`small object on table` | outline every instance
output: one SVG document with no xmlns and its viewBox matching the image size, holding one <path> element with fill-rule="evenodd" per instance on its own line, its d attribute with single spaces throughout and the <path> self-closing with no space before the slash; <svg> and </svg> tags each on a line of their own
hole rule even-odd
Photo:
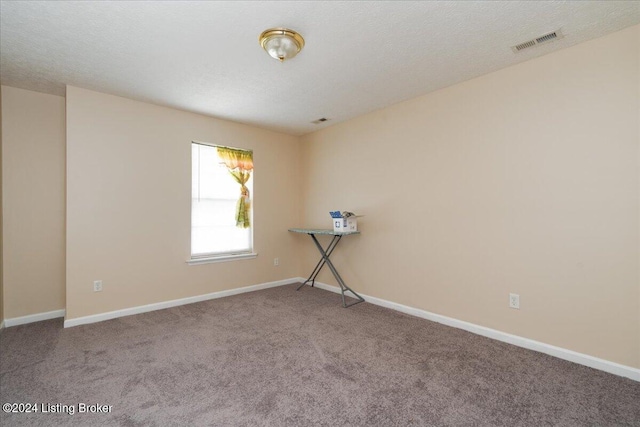
<svg viewBox="0 0 640 427">
<path fill-rule="evenodd" d="M 333 221 L 333 232 L 350 232 L 357 231 L 357 217 L 362 216 L 346 211 L 341 212 L 339 211 L 329 211 L 330 215 Z"/>
<path fill-rule="evenodd" d="M 333 264 L 329 258 L 342 237 L 346 235 L 361 234 L 357 231 L 349 232 L 337 232 L 327 229 L 305 229 L 293 228 L 288 231 L 303 234 L 307 234 L 311 237 L 322 256 L 320 260 L 307 280 L 300 285 L 296 290 L 301 289 L 305 284 L 309 283 L 313 287 L 317 276 L 325 264 L 329 267 L 341 289 L 342 299 L 342 305 L 346 308 L 365 301 L 362 297 L 346 285 Z M 325 250 L 318 241 L 315 235 L 326 235 L 333 236 L 331 241 Z M 357 301 L 346 305 L 345 294 L 346 290 L 350 292 L 356 297 Z"/>
</svg>

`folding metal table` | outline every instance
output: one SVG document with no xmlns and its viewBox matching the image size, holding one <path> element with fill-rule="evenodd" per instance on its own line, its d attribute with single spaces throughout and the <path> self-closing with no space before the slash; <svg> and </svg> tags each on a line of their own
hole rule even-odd
<svg viewBox="0 0 640 427">
<path fill-rule="evenodd" d="M 364 301 L 364 299 L 349 287 L 346 285 L 330 259 L 330 256 L 343 236 L 357 234 L 361 233 L 357 231 L 349 232 L 338 232 L 328 229 L 308 229 L 292 228 L 287 231 L 304 234 L 308 234 L 311 237 L 322 256 L 322 257 L 307 280 L 300 285 L 296 290 L 301 289 L 305 284 L 309 283 L 313 287 L 317 276 L 325 264 L 328 266 L 339 285 L 340 285 L 342 298 L 342 305 L 346 308 Z M 324 235 L 333 236 L 331 241 L 325 250 L 317 239 L 315 235 Z M 358 300 L 347 305 L 345 299 L 345 291 L 351 292 Z"/>
</svg>

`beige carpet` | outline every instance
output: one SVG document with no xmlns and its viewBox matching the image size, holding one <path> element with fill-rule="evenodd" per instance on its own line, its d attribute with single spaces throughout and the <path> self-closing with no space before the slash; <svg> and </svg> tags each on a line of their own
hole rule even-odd
<svg viewBox="0 0 640 427">
<path fill-rule="evenodd" d="M 75 413 L 0 414 L 1 426 L 43 425 L 200 426 L 343 426 L 640 426 L 640 383 L 365 303 L 343 310 L 339 295 L 307 287 L 296 293 L 296 284 L 63 330 L 61 319 L 4 329 L 0 334 L 0 403 L 19 402 L 71 406 Z M 111 413 L 78 413 L 79 403 L 111 405 Z"/>
</svg>

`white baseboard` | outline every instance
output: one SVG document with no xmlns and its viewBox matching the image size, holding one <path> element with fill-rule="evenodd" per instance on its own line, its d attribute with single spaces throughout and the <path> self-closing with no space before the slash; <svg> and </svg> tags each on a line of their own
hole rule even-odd
<svg viewBox="0 0 640 427">
<path fill-rule="evenodd" d="M 179 299 L 167 301 L 129 308 L 87 316 L 64 320 L 64 328 L 88 324 L 138 314 L 199 302 L 215 299 L 238 294 L 260 290 L 290 284 L 299 281 L 299 278 L 291 278 L 282 280 L 244 287 Z"/>
<path fill-rule="evenodd" d="M 13 318 L 4 319 L 3 323 L 4 327 L 11 327 L 31 323 L 47 320 L 63 317 L 65 316 L 65 309 L 61 309 L 47 312 L 24 316 Z"/>
<path fill-rule="evenodd" d="M 631 367 L 559 347 L 514 335 L 478 325 L 411 307 L 359 293 L 367 302 L 418 317 L 470 332 L 479 335 L 553 356 L 562 359 L 637 381 L 640 381 L 640 369 Z M 340 294 L 340 288 L 316 281 L 314 287 Z M 305 278 L 299 278 L 300 282 L 304 282 Z"/>
</svg>

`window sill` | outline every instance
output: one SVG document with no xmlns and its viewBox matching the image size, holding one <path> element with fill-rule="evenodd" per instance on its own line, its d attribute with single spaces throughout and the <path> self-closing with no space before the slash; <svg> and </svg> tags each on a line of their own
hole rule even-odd
<svg viewBox="0 0 640 427">
<path fill-rule="evenodd" d="M 224 262 L 256 258 L 258 254 L 256 253 L 244 253 L 240 254 L 233 254 L 214 256 L 208 256 L 198 257 L 192 258 L 186 261 L 188 265 L 195 265 L 213 263 Z"/>
</svg>

